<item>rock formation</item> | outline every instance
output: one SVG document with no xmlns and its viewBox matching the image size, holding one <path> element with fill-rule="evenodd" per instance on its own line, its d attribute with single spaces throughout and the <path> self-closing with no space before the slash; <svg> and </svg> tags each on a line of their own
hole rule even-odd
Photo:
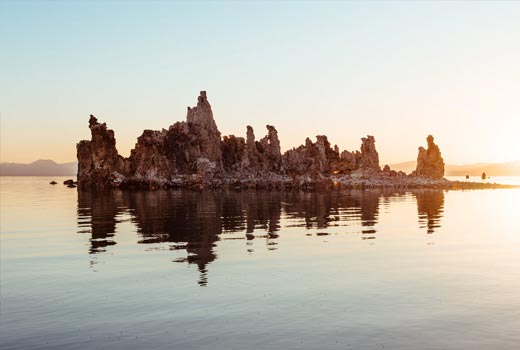
<svg viewBox="0 0 520 350">
<path fill-rule="evenodd" d="M 264 171 L 272 171 L 279 172 L 282 168 L 282 160 L 281 149 L 277 131 L 274 126 L 267 125 L 268 134 L 263 138 L 260 141 L 256 146 L 262 156 L 262 161 L 263 165 L 262 167 Z"/>
<path fill-rule="evenodd" d="M 365 138 L 362 138 L 362 143 L 360 151 L 351 152 L 347 151 L 343 151 L 341 154 L 341 160 L 344 162 L 348 169 L 353 170 L 361 169 L 365 171 L 370 171 L 377 172 L 381 171 L 379 164 L 379 157 L 375 145 L 375 138 L 369 135 Z"/>
<path fill-rule="evenodd" d="M 240 137 L 236 137 L 233 135 L 228 136 L 224 136 L 221 145 L 222 158 L 223 166 L 225 171 L 239 171 L 249 167 L 250 163 L 249 160 L 249 156 L 246 147 L 247 147 L 244 138 Z"/>
<path fill-rule="evenodd" d="M 190 154 L 190 159 L 206 158 L 211 162 L 215 163 L 218 168 L 221 164 L 221 135 L 217 128 L 216 124 L 213 118 L 213 114 L 209 103 L 205 91 L 201 91 L 198 100 L 197 106 L 192 108 L 188 107 L 187 118 L 187 122 L 190 136 L 192 136 L 191 148 L 188 150 Z"/>
<path fill-rule="evenodd" d="M 80 141 L 77 146 L 78 170 L 78 183 L 85 187 L 93 187 L 102 188 L 109 184 L 109 186 L 117 186 L 122 180 L 127 172 L 127 163 L 123 157 L 118 154 L 113 130 L 107 129 L 106 123 L 100 124 L 94 116 L 90 114 L 89 127 L 91 131 L 91 141 Z"/>
<path fill-rule="evenodd" d="M 252 126 L 247 126 L 247 140 L 241 137 L 237 137 L 233 135 L 225 136 L 221 143 L 222 158 L 224 170 L 228 172 L 247 172 L 251 174 L 268 173 L 279 173 L 283 169 L 281 151 L 277 131 L 273 126 L 267 125 L 268 134 L 259 141 L 255 141 L 255 136 Z"/>
<path fill-rule="evenodd" d="M 376 171 L 381 171 L 379 164 L 379 158 L 378 153 L 375 146 L 375 138 L 369 135 L 365 138 L 362 138 L 361 152 L 361 156 L 359 162 L 360 169 Z"/>
<path fill-rule="evenodd" d="M 397 173 L 387 166 L 381 171 L 374 136 L 363 137 L 359 152 L 340 151 L 336 145 L 332 147 L 326 135 L 318 135 L 314 143 L 307 137 L 305 144 L 287 151 L 282 155 L 278 133 L 274 126 L 267 125 L 267 135 L 257 141 L 252 126 L 247 126 L 245 138 L 232 135 L 222 137 L 213 117 L 212 110 L 205 91 L 201 91 L 196 107 L 188 107 L 186 119 L 160 131 L 145 130 L 139 138 L 129 158 L 124 158 L 118 154 L 114 132 L 98 122 L 94 116 L 90 116 L 91 141 L 80 141 L 77 146 L 78 166 L 78 187 L 82 189 L 100 189 L 116 187 L 137 187 L 154 189 L 160 187 L 187 187 L 199 189 L 210 187 L 232 186 L 238 188 L 316 188 L 315 184 L 358 186 L 386 185 L 390 180 L 396 183 L 414 183 L 412 178 L 401 172 Z M 415 179 L 442 179 L 444 172 L 444 164 L 438 148 L 433 142 L 433 137 L 428 136 L 428 150 L 420 149 Z M 420 180 L 425 183 L 430 180 Z"/>
<path fill-rule="evenodd" d="M 186 122 L 178 122 L 171 126 L 165 135 L 164 144 L 160 145 L 161 148 L 165 148 L 166 153 L 170 158 L 175 160 L 176 174 L 193 173 L 197 171 L 197 163 L 208 163 L 212 169 L 221 170 L 222 166 L 222 157 L 220 133 L 213 118 L 213 114 L 209 103 L 205 91 L 201 91 L 198 101 L 197 106 L 192 108 L 188 107 Z"/>
<path fill-rule="evenodd" d="M 315 136 L 317 140 L 314 144 L 309 138 L 306 139 L 305 144 L 288 151 L 284 155 L 284 162 L 287 173 L 292 176 L 296 176 L 308 174 L 314 176 L 318 174 L 326 175 L 330 175 L 335 163 L 339 161 L 339 155 L 337 150 L 331 148 L 327 137 L 322 135 Z"/>
<path fill-rule="evenodd" d="M 419 147 L 419 151 L 417 159 L 417 166 L 415 172 L 412 174 L 421 177 L 426 177 L 436 179 L 441 179 L 444 177 L 445 165 L 438 146 L 434 142 L 433 136 L 429 135 L 427 138 L 428 148 Z"/>
<path fill-rule="evenodd" d="M 145 130 L 138 139 L 134 149 L 133 149 L 129 158 L 130 168 L 130 173 L 137 179 L 144 181 L 151 179 L 155 179 L 159 178 L 168 179 L 177 172 L 175 157 L 168 150 L 165 146 L 168 133 L 166 130 L 160 131 Z"/>
</svg>

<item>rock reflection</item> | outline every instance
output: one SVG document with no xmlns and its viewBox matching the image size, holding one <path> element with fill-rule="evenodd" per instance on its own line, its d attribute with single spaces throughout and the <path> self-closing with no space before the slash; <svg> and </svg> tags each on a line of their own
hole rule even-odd
<svg viewBox="0 0 520 350">
<path fill-rule="evenodd" d="M 420 228 L 426 228 L 428 234 L 434 233 L 435 229 L 440 228 L 440 221 L 442 217 L 444 202 L 444 192 L 440 190 L 422 190 L 414 193 L 417 203 L 418 212 Z"/>
<path fill-rule="evenodd" d="M 200 275 L 199 284 L 205 285 L 207 281 L 207 265 L 217 258 L 213 248 L 222 230 L 222 200 L 218 193 L 213 192 L 203 193 L 168 191 L 159 191 L 157 192 L 130 192 L 130 208 L 133 209 L 132 220 L 137 227 L 137 231 L 141 238 L 137 243 L 159 243 L 166 242 L 177 243 L 181 242 L 185 244 L 171 246 L 171 250 L 185 249 L 188 257 L 182 261 L 197 265 Z"/>
<path fill-rule="evenodd" d="M 120 222 L 119 217 L 124 211 L 123 205 L 125 201 L 123 198 L 124 193 L 117 191 L 99 193 L 83 192 L 78 195 L 78 225 L 81 233 L 91 233 L 89 253 L 98 253 L 106 251 L 106 247 L 117 243 L 113 239 L 116 229 L 116 225 Z"/>
<path fill-rule="evenodd" d="M 369 229 L 375 233 L 374 227 L 377 222 L 379 203 L 379 199 L 382 194 L 380 191 L 351 191 L 349 192 L 333 192 L 311 193 L 303 193 L 295 192 L 287 194 L 284 199 L 285 203 L 284 209 L 289 218 L 296 219 L 294 226 L 301 226 L 300 219 L 304 219 L 304 226 L 308 229 L 314 228 L 323 229 L 333 226 L 339 226 L 346 225 L 354 221 L 361 221 L 361 226 Z"/>
<path fill-rule="evenodd" d="M 138 244 L 168 243 L 158 248 L 186 252 L 186 257 L 172 261 L 197 265 L 200 274 L 199 283 L 202 287 L 208 283 L 208 265 L 217 259 L 216 242 L 223 240 L 244 240 L 246 252 L 254 254 L 253 246 L 258 238 L 266 241 L 266 250 L 276 250 L 281 229 L 296 227 L 319 231 L 309 235 L 320 236 L 331 235 L 326 228 L 349 227 L 346 231 L 359 233 L 362 239 L 376 239 L 380 210 L 391 203 L 406 198 L 416 198 L 420 227 L 426 227 L 429 234 L 439 227 L 445 195 L 442 191 L 414 191 L 412 196 L 393 192 L 369 191 L 332 192 L 316 193 L 251 191 L 236 192 L 228 191 L 207 191 L 203 192 L 181 191 L 124 191 L 114 190 L 109 192 L 78 192 L 78 226 L 80 232 L 90 234 L 89 254 L 105 253 L 108 246 L 116 244 L 116 230 L 119 223 L 129 221 L 136 227 Z"/>
</svg>

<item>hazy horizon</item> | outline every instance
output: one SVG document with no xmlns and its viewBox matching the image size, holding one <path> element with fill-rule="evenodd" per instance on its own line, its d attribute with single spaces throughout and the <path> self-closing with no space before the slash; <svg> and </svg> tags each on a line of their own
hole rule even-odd
<svg viewBox="0 0 520 350">
<path fill-rule="evenodd" d="M 61 163 L 75 160 L 76 142 L 89 138 L 88 115 L 93 114 L 115 132 L 119 153 L 126 157 L 145 128 L 159 130 L 185 118 L 187 106 L 194 106 L 199 91 L 206 90 L 221 134 L 245 137 L 246 125 L 253 125 L 257 139 L 265 136 L 265 124 L 275 125 L 279 133 L 283 151 L 304 143 L 305 138 L 323 134 L 342 149 L 357 150 L 366 134 L 374 135 L 381 164 L 393 164 L 416 159 L 418 146 L 425 146 L 427 134 L 433 134 L 447 164 L 498 163 L 517 160 L 520 150 L 517 134 L 519 128 L 520 54 L 520 3 L 501 2 L 453 3 L 352 2 L 344 3 L 172 3 L 0 2 L 0 25 L 3 53 L 0 57 L 3 83 L 0 87 L 0 161 L 25 163 L 40 159 L 52 159 Z"/>
</svg>

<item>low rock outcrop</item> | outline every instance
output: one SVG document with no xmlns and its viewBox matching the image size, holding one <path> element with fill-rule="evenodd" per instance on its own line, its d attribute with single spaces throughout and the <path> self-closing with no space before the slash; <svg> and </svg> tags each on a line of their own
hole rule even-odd
<svg viewBox="0 0 520 350">
<path fill-rule="evenodd" d="M 343 151 L 341 154 L 341 160 L 346 163 L 350 170 L 356 170 L 360 169 L 366 171 L 378 172 L 381 171 L 379 164 L 379 158 L 378 153 L 375 146 L 375 139 L 373 136 L 367 135 L 367 137 L 361 139 L 362 143 L 360 151 L 351 152 L 347 151 Z"/>
<path fill-rule="evenodd" d="M 432 184 L 441 181 L 444 173 L 444 164 L 439 149 L 433 142 L 433 137 L 428 137 L 428 150 L 420 149 L 417 167 L 414 176 L 391 170 L 388 166 L 381 170 L 374 136 L 364 137 L 359 151 L 340 151 L 337 146 L 332 146 L 326 135 L 318 135 L 314 143 L 307 137 L 305 144 L 282 153 L 278 133 L 274 126 L 267 125 L 267 135 L 257 141 L 252 126 L 247 126 L 245 138 L 232 135 L 222 137 L 214 120 L 212 110 L 205 91 L 201 91 L 196 107 L 188 107 L 186 119 L 160 131 L 147 130 L 139 137 L 130 157 L 124 158 L 118 154 L 114 132 L 99 122 L 94 116 L 90 116 L 91 141 L 80 141 L 77 146 L 78 166 L 78 187 L 82 189 L 99 189 L 117 187 L 136 187 L 153 189 L 161 187 L 185 187 L 197 189 L 221 187 L 282 189 L 287 188 L 355 187 L 402 186 Z"/>
<path fill-rule="evenodd" d="M 434 138 L 431 134 L 426 138 L 428 146 L 426 150 L 422 147 L 419 147 L 419 151 L 417 159 L 417 166 L 415 172 L 411 174 L 421 177 L 426 177 L 436 179 L 441 179 L 444 177 L 445 167 L 444 161 L 442 157 L 438 146 L 434 142 Z"/>
<path fill-rule="evenodd" d="M 325 135 L 319 135 L 315 137 L 317 142 L 313 143 L 309 138 L 306 139 L 305 144 L 287 151 L 284 155 L 285 168 L 288 175 L 292 176 L 313 175 L 311 176 L 324 175 L 330 175 L 332 171 L 339 159 L 339 153 L 337 149 L 331 148 L 330 143 Z"/>
</svg>

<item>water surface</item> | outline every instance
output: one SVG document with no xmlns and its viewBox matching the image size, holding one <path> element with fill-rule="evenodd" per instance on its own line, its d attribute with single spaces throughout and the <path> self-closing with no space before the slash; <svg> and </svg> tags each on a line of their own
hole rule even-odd
<svg viewBox="0 0 520 350">
<path fill-rule="evenodd" d="M 428 190 L 402 192 L 360 191 L 319 193 L 241 192 L 218 191 L 196 192 L 177 191 L 82 193 L 62 185 L 50 186 L 50 178 L 2 177 L 0 189 L 1 268 L 0 348 L 5 349 L 49 348 L 56 349 L 132 349 L 147 348 L 186 349 L 516 349 L 520 341 L 520 249 L 519 190 L 438 191 Z"/>
</svg>

